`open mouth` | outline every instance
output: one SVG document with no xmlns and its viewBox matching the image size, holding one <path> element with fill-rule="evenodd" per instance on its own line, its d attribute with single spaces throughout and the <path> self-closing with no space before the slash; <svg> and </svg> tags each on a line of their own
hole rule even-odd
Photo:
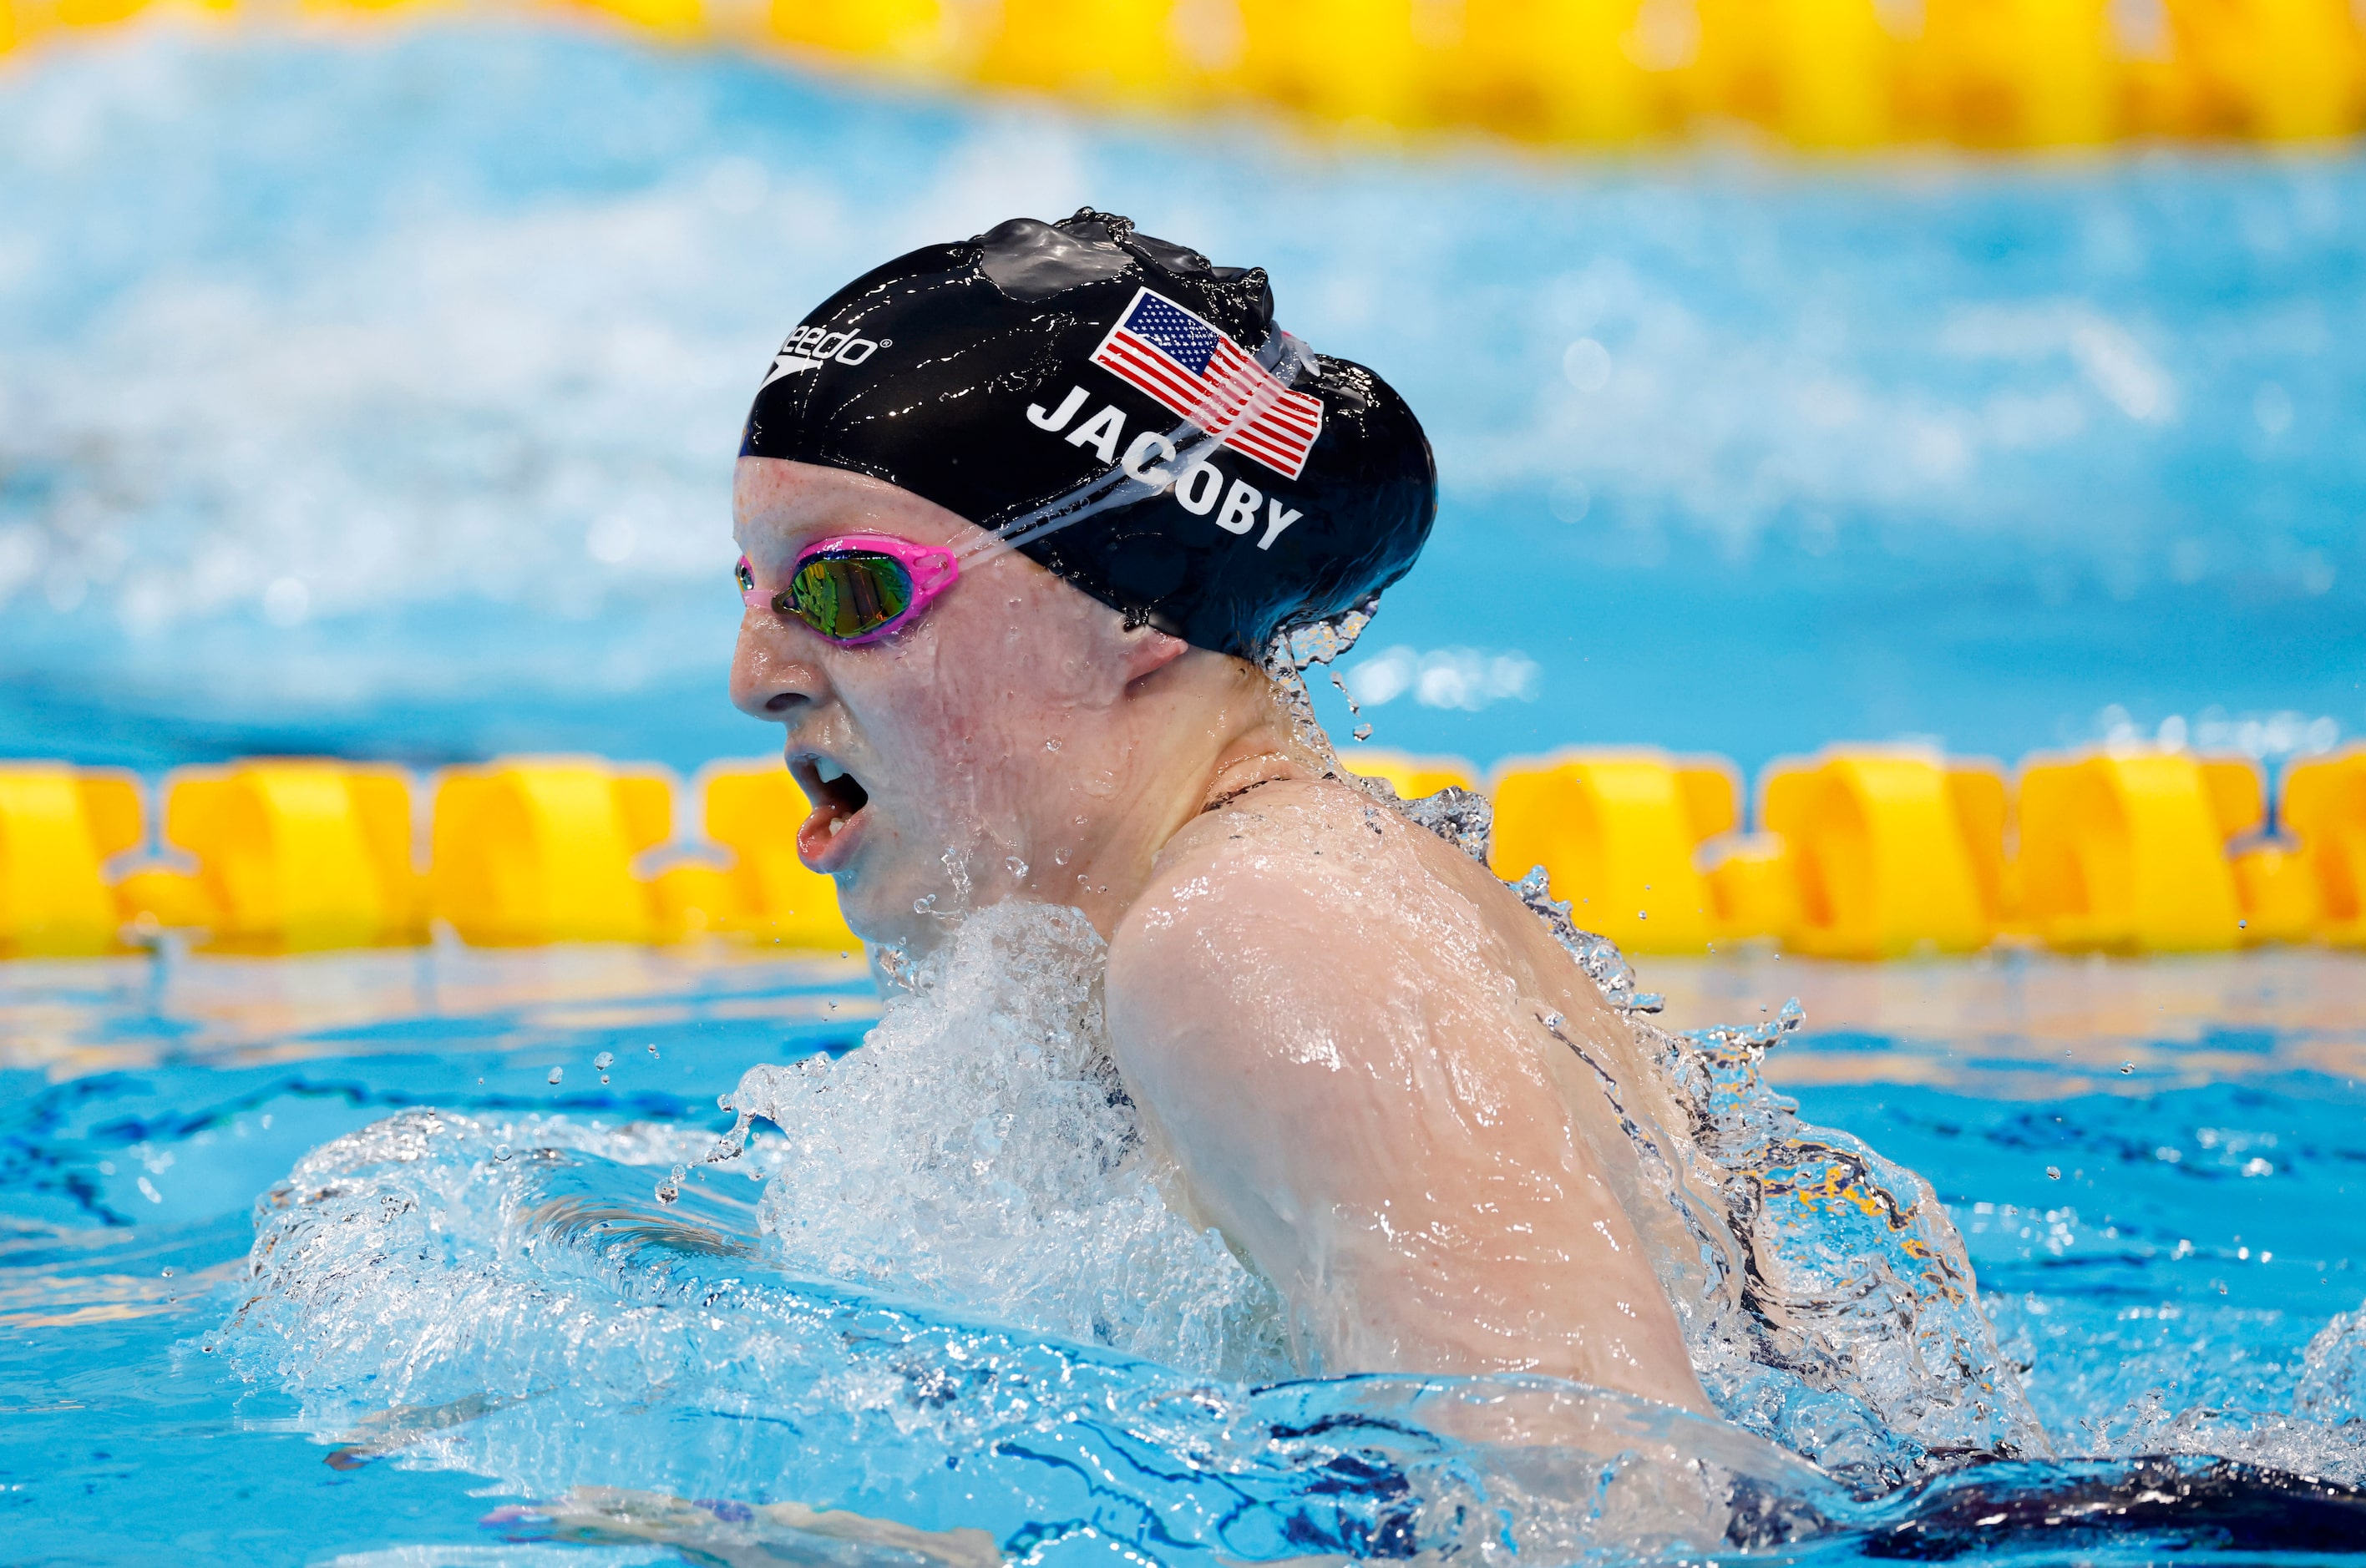
<svg viewBox="0 0 2366 1568">
<path fill-rule="evenodd" d="M 812 870 L 832 870 L 852 852 L 852 840 L 870 796 L 858 778 L 832 758 L 808 753 L 790 758 L 791 773 L 814 807 L 795 835 L 800 859 Z"/>
</svg>

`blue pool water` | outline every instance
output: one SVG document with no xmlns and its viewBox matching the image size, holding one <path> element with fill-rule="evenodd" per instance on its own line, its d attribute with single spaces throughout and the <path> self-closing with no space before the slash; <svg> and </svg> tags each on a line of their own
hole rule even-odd
<svg viewBox="0 0 2366 1568">
<path fill-rule="evenodd" d="M 181 956 L 0 969 L 0 1528 L 9 1562 L 669 1562 L 682 1541 L 727 1561 L 800 1561 L 911 1562 L 873 1539 L 823 1548 L 757 1509 L 792 1503 L 941 1531 L 973 1526 L 1026 1561 L 1205 1561 L 1526 1545 L 1524 1560 L 1699 1561 L 1696 1548 L 1620 1546 L 1620 1488 L 1662 1443 L 1745 1475 L 1794 1539 L 1762 1552 L 1786 1562 L 1998 1552 L 2018 1561 L 2135 1562 L 2219 1546 L 2244 1561 L 2330 1561 L 2364 1538 L 2366 1325 L 2366 1223 L 2353 1192 L 2366 1160 L 2366 964 L 2304 954 L 2135 966 L 2037 959 L 1871 970 L 1770 959 L 1651 965 L 1680 1025 L 1750 1015 L 1796 991 L 1820 1022 L 1774 1050 L 1771 1072 L 1814 1120 L 1846 1126 L 1926 1174 L 1965 1236 L 1987 1309 L 2060 1459 L 1949 1473 L 1908 1493 L 1860 1495 L 1706 1427 L 1598 1411 L 1627 1459 L 1518 1472 L 1423 1434 L 1424 1394 L 1384 1378 L 1245 1386 L 933 1301 L 917 1246 L 904 1279 L 870 1288 L 781 1267 L 755 1240 L 756 1182 L 715 1166 L 665 1204 L 655 1190 L 731 1122 L 713 1107 L 749 1065 L 847 1047 L 878 1012 L 857 965 L 612 948 L 491 955 L 446 949 L 265 961 Z M 284 1227 L 289 1194 L 327 1180 L 332 1231 L 371 1227 L 359 1254 Z M 750 1157 L 776 1170 L 797 1157 L 766 1128 Z M 886 1191 L 833 1195 L 894 1223 Z M 944 1105 L 930 1123 L 965 1135 L 975 1106 Z"/>
<path fill-rule="evenodd" d="M 687 766 L 764 745 L 715 698 L 728 636 L 727 464 L 755 373 L 785 329 L 834 286 L 904 246 L 1090 203 L 1274 276 L 1285 322 L 1319 348 L 1368 359 L 1403 386 L 1435 434 L 1447 499 L 1436 543 L 1359 655 L 1380 743 L 1493 757 L 1559 744 L 1646 743 L 1722 751 L 1745 764 L 1833 740 L 1920 736 L 2006 756 L 2124 727 L 2282 756 L 2360 731 L 2366 518 L 2366 165 L 2354 151 L 2166 153 L 1983 163 L 1915 153 L 1831 164 L 1718 150 L 1566 163 L 1459 141 L 1395 149 L 1309 141 L 1273 129 L 1090 122 L 1020 100 L 918 99 L 695 50 L 648 50 L 608 35 L 487 26 L 198 37 L 162 28 L 45 49 L 0 73 L 0 748 L 153 765 L 255 749 L 322 749 L 427 759 L 577 746 Z"/>
</svg>

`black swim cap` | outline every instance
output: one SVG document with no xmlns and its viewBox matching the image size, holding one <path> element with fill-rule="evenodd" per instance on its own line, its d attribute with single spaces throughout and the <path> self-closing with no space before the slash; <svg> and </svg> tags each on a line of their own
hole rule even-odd
<svg viewBox="0 0 2366 1568">
<path fill-rule="evenodd" d="M 855 280 L 810 314 L 778 353 L 749 414 L 740 452 L 864 473 L 918 494 L 990 531 L 1103 603 L 1200 646 L 1256 660 L 1279 629 L 1341 617 L 1405 574 L 1428 534 L 1436 511 L 1434 459 L 1417 420 L 1395 390 L 1359 364 L 1315 355 L 1274 325 L 1272 297 L 1263 269 L 1216 268 L 1197 252 L 1134 232 L 1129 219 L 1086 210 L 1055 225 L 1013 218 L 972 240 L 920 248 Z"/>
</svg>

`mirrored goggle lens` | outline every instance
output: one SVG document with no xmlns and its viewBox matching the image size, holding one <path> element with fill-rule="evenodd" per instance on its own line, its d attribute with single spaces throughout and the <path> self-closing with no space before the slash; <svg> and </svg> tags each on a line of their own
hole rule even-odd
<svg viewBox="0 0 2366 1568">
<path fill-rule="evenodd" d="M 905 612 L 913 598 L 913 580 L 904 565 L 891 556 L 865 551 L 844 551 L 812 556 L 800 563 L 781 605 L 823 636 L 840 641 L 860 638 L 885 627 Z"/>
</svg>

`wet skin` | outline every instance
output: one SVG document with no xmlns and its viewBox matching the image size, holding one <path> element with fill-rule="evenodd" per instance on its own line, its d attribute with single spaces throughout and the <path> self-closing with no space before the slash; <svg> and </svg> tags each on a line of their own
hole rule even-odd
<svg viewBox="0 0 2366 1568">
<path fill-rule="evenodd" d="M 841 648 L 766 610 L 744 616 L 731 683 L 738 707 L 787 727 L 788 763 L 815 807 L 797 833 L 801 856 L 835 877 L 849 922 L 868 939 L 926 952 L 960 911 L 1018 896 L 1077 906 L 1110 941 L 1106 1000 L 1113 1056 L 1168 1172 L 1169 1201 L 1222 1234 L 1289 1297 L 1307 1366 L 1323 1372 L 1542 1372 L 1708 1411 L 1634 1216 L 1653 1223 L 1614 1096 L 1651 1097 L 1650 1072 L 1626 1027 L 1516 896 L 1453 847 L 1332 780 L 1295 738 L 1268 681 L 1245 663 L 1137 628 L 1022 556 L 1006 554 L 974 566 L 908 630 L 875 644 Z M 736 487 L 737 536 L 761 588 L 777 592 L 804 544 L 859 528 L 955 549 L 980 537 L 969 523 L 908 493 L 859 476 L 768 459 L 741 459 Z"/>
</svg>

